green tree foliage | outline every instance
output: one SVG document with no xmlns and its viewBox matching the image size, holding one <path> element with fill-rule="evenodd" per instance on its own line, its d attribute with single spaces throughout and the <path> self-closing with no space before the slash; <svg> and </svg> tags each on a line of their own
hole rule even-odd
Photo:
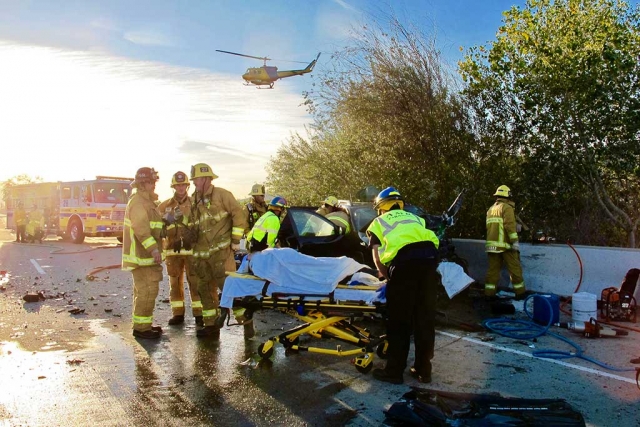
<svg viewBox="0 0 640 427">
<path fill-rule="evenodd" d="M 9 191 L 11 187 L 18 185 L 42 182 L 43 180 L 41 177 L 37 176 L 34 178 L 26 174 L 21 174 L 13 177 L 5 181 L 0 183 L 0 188 L 2 192 L 2 198 L 8 206 Z"/>
<path fill-rule="evenodd" d="M 315 120 L 307 135 L 293 135 L 270 162 L 268 183 L 273 192 L 289 196 L 296 204 L 316 204 L 329 194 L 341 198 L 353 198 L 358 190 L 369 184 L 382 188 L 392 185 L 397 187 L 409 201 L 435 213 L 446 209 L 458 190 L 471 180 L 475 170 L 474 152 L 475 142 L 470 130 L 471 125 L 452 73 L 444 64 L 434 42 L 417 31 L 410 31 L 395 19 L 391 19 L 388 30 L 381 27 L 364 27 L 356 31 L 349 45 L 333 55 L 333 68 L 320 74 L 315 90 L 306 94 L 306 103 Z"/>
<path fill-rule="evenodd" d="M 496 40 L 487 48 L 481 46 L 470 49 L 459 67 L 466 85 L 465 94 L 474 110 L 474 123 L 477 137 L 481 142 L 479 150 L 486 156 L 513 157 L 518 166 L 515 179 L 529 216 L 537 226 L 544 226 L 582 242 L 614 245 L 626 241 L 629 246 L 636 247 L 635 235 L 640 221 L 640 101 L 640 13 L 619 0 L 529 0 L 523 9 L 515 7 L 504 13 L 504 25 L 499 29 Z"/>
</svg>

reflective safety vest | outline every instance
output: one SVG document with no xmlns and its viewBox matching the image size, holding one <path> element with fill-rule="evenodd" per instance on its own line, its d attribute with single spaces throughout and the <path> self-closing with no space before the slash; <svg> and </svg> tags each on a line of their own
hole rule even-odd
<svg viewBox="0 0 640 427">
<path fill-rule="evenodd" d="M 516 227 L 516 223 L 514 211 L 515 203 L 507 199 L 501 198 L 497 198 L 495 204 L 487 211 L 486 222 L 487 234 L 485 248 L 486 252 L 500 253 L 510 249 L 512 244 L 518 242 L 518 237 Z"/>
<path fill-rule="evenodd" d="M 251 242 L 252 238 L 259 242 L 263 241 L 266 234 L 267 238 L 266 245 L 271 248 L 275 247 L 276 240 L 280 229 L 280 219 L 274 212 L 269 210 L 262 216 L 260 218 L 247 236 L 247 242 Z"/>
<path fill-rule="evenodd" d="M 338 210 L 328 214 L 326 218 L 335 224 L 345 229 L 345 234 L 350 233 L 351 229 L 349 220 L 349 216 L 346 212 Z"/>
<path fill-rule="evenodd" d="M 367 230 L 367 234 L 373 234 L 380 240 L 381 244 L 378 249 L 380 260 L 384 265 L 389 265 L 404 246 L 414 243 L 426 241 L 431 241 L 437 249 L 439 246 L 439 241 L 434 232 L 426 228 L 424 219 L 404 210 L 392 210 L 374 219 Z"/>
<path fill-rule="evenodd" d="M 155 249 L 161 250 L 160 244 L 162 240 L 161 236 L 163 225 L 160 213 L 157 209 L 154 200 L 155 194 L 138 189 L 129 199 L 125 212 L 123 238 L 122 261 L 122 270 L 132 270 L 136 268 L 156 265 L 151 254 Z"/>
<path fill-rule="evenodd" d="M 243 212 L 248 222 L 248 226 L 245 230 L 245 234 L 248 234 L 260 217 L 266 213 L 268 208 L 266 203 L 259 204 L 253 200 L 243 206 Z"/>
</svg>

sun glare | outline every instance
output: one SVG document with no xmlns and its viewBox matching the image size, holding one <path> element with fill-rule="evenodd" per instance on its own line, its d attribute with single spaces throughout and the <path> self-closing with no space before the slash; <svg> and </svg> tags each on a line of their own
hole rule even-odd
<svg viewBox="0 0 640 427">
<path fill-rule="evenodd" d="M 221 75 L 200 70 L 110 56 L 103 53 L 77 52 L 0 42 L 0 114 L 3 124 L 0 128 L 0 139 L 3 143 L 1 180 L 23 173 L 33 176 L 41 176 L 47 181 L 89 179 L 97 175 L 133 176 L 138 167 L 151 166 L 160 171 L 161 179 L 156 189 L 162 197 L 170 195 L 169 183 L 171 174 L 179 170 L 188 171 L 191 164 L 208 161 L 220 177 L 217 183 L 242 198 L 254 182 L 265 180 L 264 167 L 268 159 L 292 132 L 301 131 L 310 120 L 301 105 L 301 97 L 279 86 L 278 93 L 243 87 L 238 76 Z M 185 141 L 197 141 L 211 146 L 198 151 L 180 151 Z"/>
</svg>

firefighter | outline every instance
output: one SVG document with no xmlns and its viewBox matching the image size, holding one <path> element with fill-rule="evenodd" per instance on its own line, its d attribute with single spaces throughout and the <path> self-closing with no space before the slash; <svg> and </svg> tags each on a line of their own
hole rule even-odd
<svg viewBox="0 0 640 427">
<path fill-rule="evenodd" d="M 42 243 L 44 222 L 43 212 L 39 208 L 38 210 L 37 204 L 34 204 L 31 211 L 28 214 L 28 221 L 25 229 L 27 237 L 28 242 L 35 243 L 36 240 Z"/>
<path fill-rule="evenodd" d="M 16 242 L 21 243 L 26 243 L 26 235 L 27 215 L 22 203 L 23 202 L 18 202 L 14 214 L 14 218 L 16 226 Z"/>
<path fill-rule="evenodd" d="M 133 335 L 138 338 L 151 339 L 159 339 L 163 330 L 158 326 L 153 326 L 153 314 L 155 303 L 159 290 L 159 283 L 162 279 L 162 256 L 161 251 L 163 222 L 156 205 L 157 196 L 154 191 L 158 175 L 154 168 L 142 167 L 136 172 L 135 179 L 130 186 L 137 190 L 129 199 L 125 212 L 122 252 L 122 269 L 131 271 L 133 276 Z"/>
<path fill-rule="evenodd" d="M 256 223 L 247 236 L 247 242 L 252 253 L 275 247 L 280 227 L 280 219 L 286 207 L 286 200 L 280 196 L 275 196 L 268 204 L 268 211 Z"/>
<path fill-rule="evenodd" d="M 167 272 L 170 284 L 170 299 L 172 315 L 168 322 L 169 325 L 179 325 L 184 323 L 185 309 L 184 275 L 186 271 L 189 292 L 191 299 L 191 309 L 197 326 L 202 326 L 202 304 L 197 289 L 197 278 L 191 271 L 193 237 L 189 222 L 191 217 L 191 201 L 187 193 L 190 184 L 187 176 L 184 172 L 178 171 L 172 177 L 171 186 L 174 190 L 173 197 L 161 203 L 158 208 L 165 222 L 166 230 L 166 239 L 164 239 L 163 250 L 165 256 Z"/>
<path fill-rule="evenodd" d="M 434 352 L 435 332 L 436 288 L 439 280 L 437 270 L 439 241 L 435 233 L 426 228 L 425 219 L 403 210 L 404 202 L 400 193 L 393 187 L 388 187 L 380 192 L 373 203 L 379 216 L 373 220 L 367 230 L 375 264 L 381 276 L 387 279 L 386 294 L 388 314 L 387 331 L 388 349 L 385 369 L 376 369 L 371 373 L 377 380 L 398 384 L 402 383 L 410 346 L 411 333 L 414 333 L 415 359 L 411 374 L 424 384 L 431 381 L 432 360 Z"/>
<path fill-rule="evenodd" d="M 338 199 L 334 196 L 328 196 L 322 203 L 321 207 L 315 212 L 321 215 L 326 217 L 328 214 L 336 210 L 336 209 L 339 205 L 339 203 Z"/>
<path fill-rule="evenodd" d="M 215 320 L 219 317 L 218 306 L 219 302 L 218 289 L 222 289 L 225 277 L 225 264 L 231 256 L 231 251 L 237 251 L 244 231 L 248 227 L 240 205 L 236 200 L 232 193 L 222 188 L 216 187 L 212 184 L 212 180 L 217 178 L 210 166 L 204 163 L 199 163 L 191 167 L 190 178 L 196 188 L 191 198 L 192 206 L 193 227 L 196 232 L 196 241 L 194 245 L 193 252 L 195 271 L 198 277 L 198 291 L 202 304 L 203 326 L 196 331 L 197 337 L 208 337 L 219 338 L 219 330 L 222 325 Z"/>
<path fill-rule="evenodd" d="M 485 296 L 492 298 L 496 295 L 498 282 L 503 265 L 506 265 L 509 272 L 512 285 L 517 299 L 524 298 L 526 290 L 520 260 L 518 236 L 516 226 L 516 220 L 514 212 L 515 204 L 512 200 L 511 190 L 505 185 L 500 185 L 495 192 L 496 201 L 487 212 L 486 221 L 487 234 L 485 247 L 488 257 L 488 269 L 485 280 Z"/>
<path fill-rule="evenodd" d="M 349 215 L 344 208 L 340 206 L 336 206 L 333 211 L 327 214 L 326 218 L 336 225 L 343 228 L 345 234 L 349 234 L 351 230 L 350 221 Z"/>
<path fill-rule="evenodd" d="M 253 184 L 250 195 L 251 197 L 251 201 L 243 206 L 243 211 L 244 215 L 247 220 L 248 226 L 244 234 L 247 235 L 261 216 L 267 212 L 267 205 L 264 199 L 265 197 L 265 189 L 264 185 L 258 184 Z"/>
</svg>

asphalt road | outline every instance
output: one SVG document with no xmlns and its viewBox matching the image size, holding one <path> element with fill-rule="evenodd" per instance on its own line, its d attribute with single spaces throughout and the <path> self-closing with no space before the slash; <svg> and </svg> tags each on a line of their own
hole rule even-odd
<svg viewBox="0 0 640 427">
<path fill-rule="evenodd" d="M 78 246 L 51 237 L 40 245 L 11 243 L 15 236 L 0 226 L 0 270 L 7 271 L 0 286 L 0 425 L 16 426 L 145 425 L 237 425 L 379 425 L 386 419 L 383 411 L 418 383 L 406 373 L 404 385 L 389 385 L 357 372 L 349 358 L 307 353 L 288 355 L 280 345 L 270 360 L 261 360 L 256 349 L 266 339 L 298 324 L 295 319 L 269 309 L 255 314 L 257 336 L 245 341 L 241 327 L 224 327 L 219 342 L 196 339 L 194 321 L 189 315 L 184 327 L 165 326 L 170 314 L 167 278 L 162 283 L 156 307 L 156 320 L 166 331 L 159 342 L 136 341 L 131 334 L 131 274 L 115 269 L 104 270 L 87 277 L 95 268 L 119 264 L 121 249 L 114 239 L 90 239 Z M 465 333 L 454 328 L 438 328 L 432 389 L 471 393 L 499 393 L 505 396 L 531 398 L 563 398 L 583 414 L 589 426 L 637 426 L 640 418 L 640 393 L 630 372 L 611 372 L 581 360 L 569 359 L 560 363 L 531 357 L 532 347 L 565 347 L 545 337 L 532 344 L 500 337 L 484 342 L 494 336 L 486 333 Z M 588 340 L 564 331 L 592 356 L 612 365 L 627 366 L 630 358 L 640 356 L 638 334 L 618 339 Z M 25 293 L 40 291 L 48 298 L 41 302 L 26 303 L 21 299 Z M 335 348 L 336 343 L 305 338 L 305 343 Z M 383 362 L 376 358 L 375 367 L 383 367 Z M 70 314 L 74 307 L 83 313 Z M 381 328 L 376 322 L 370 328 Z"/>
</svg>

